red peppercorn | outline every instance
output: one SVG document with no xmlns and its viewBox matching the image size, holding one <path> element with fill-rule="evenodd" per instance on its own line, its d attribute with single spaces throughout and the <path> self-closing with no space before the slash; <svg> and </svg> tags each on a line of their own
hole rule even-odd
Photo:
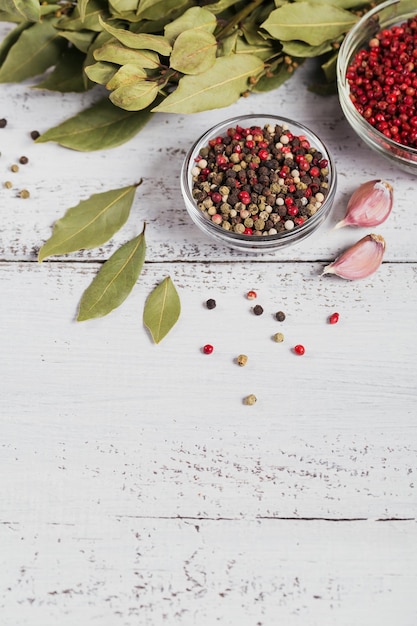
<svg viewBox="0 0 417 626">
<path fill-rule="evenodd" d="M 252 235 L 253 233 L 253 229 L 249 227 L 246 227 L 243 233 L 245 235 Z"/>
<path fill-rule="evenodd" d="M 330 315 L 329 319 L 329 323 L 332 324 L 336 324 L 339 320 L 339 314 L 336 312 L 331 315 Z"/>
<path fill-rule="evenodd" d="M 303 345 L 299 344 L 298 343 L 295 347 L 294 345 L 294 350 L 295 354 L 300 355 L 304 355 L 305 351 L 305 349 Z"/>
<path fill-rule="evenodd" d="M 252 140 L 246 140 L 245 143 L 246 148 L 250 149 L 254 148 L 255 144 L 256 143 Z"/>
<path fill-rule="evenodd" d="M 262 160 L 267 160 L 269 155 L 269 154 L 268 150 L 264 149 L 260 149 L 258 153 L 258 157 Z"/>
<path fill-rule="evenodd" d="M 220 193 L 218 192 L 214 192 L 211 194 L 211 198 L 214 203 L 219 203 L 222 201 L 222 197 Z"/>
<path fill-rule="evenodd" d="M 257 297 L 257 293 L 255 291 L 251 290 L 247 292 L 247 298 L 250 299 L 256 299 Z"/>
<path fill-rule="evenodd" d="M 206 344 L 205 346 L 204 344 L 203 350 L 204 354 L 206 354 L 208 355 L 212 353 L 214 349 L 214 347 L 210 344 Z"/>
</svg>

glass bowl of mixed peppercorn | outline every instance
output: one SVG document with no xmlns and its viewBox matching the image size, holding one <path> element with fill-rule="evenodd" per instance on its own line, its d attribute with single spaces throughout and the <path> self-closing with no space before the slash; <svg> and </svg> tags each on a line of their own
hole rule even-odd
<svg viewBox="0 0 417 626">
<path fill-rule="evenodd" d="M 337 176 L 334 162 L 326 146 L 310 129 L 295 121 L 273 115 L 260 114 L 242 116 L 229 119 L 215 126 L 202 135 L 191 148 L 184 161 L 181 174 L 181 187 L 186 207 L 193 222 L 214 239 L 235 249 L 258 253 L 277 250 L 300 241 L 315 231 L 328 216 L 334 200 Z"/>
<path fill-rule="evenodd" d="M 390 0 L 380 4 L 365 14 L 349 32 L 342 44 L 338 55 L 337 74 L 339 96 L 341 107 L 348 122 L 363 141 L 374 150 L 409 173 L 417 174 L 417 0 Z"/>
</svg>

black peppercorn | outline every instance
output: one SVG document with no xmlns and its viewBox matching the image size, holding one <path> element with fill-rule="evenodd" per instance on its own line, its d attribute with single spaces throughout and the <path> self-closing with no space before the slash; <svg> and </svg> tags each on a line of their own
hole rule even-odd
<svg viewBox="0 0 417 626">
<path fill-rule="evenodd" d="M 36 140 L 40 135 L 41 134 L 37 131 L 35 130 L 31 132 L 30 135 L 33 140 Z"/>
<path fill-rule="evenodd" d="M 4 128 L 7 124 L 7 120 L 5 118 L 1 118 L 3 119 L 0 119 L 0 128 Z"/>
<path fill-rule="evenodd" d="M 286 316 L 284 312 L 280 311 L 278 311 L 275 316 L 277 320 L 281 322 L 285 320 Z"/>
<path fill-rule="evenodd" d="M 27 164 L 29 161 L 28 157 L 24 156 L 21 156 L 19 159 L 19 163 L 22 164 Z"/>
<path fill-rule="evenodd" d="M 259 305 L 256 305 L 253 309 L 253 313 L 258 316 L 263 314 L 263 307 Z"/>
<path fill-rule="evenodd" d="M 211 310 L 212 308 L 213 310 L 216 306 L 216 301 L 213 299 L 208 299 L 206 302 L 206 307 Z"/>
</svg>

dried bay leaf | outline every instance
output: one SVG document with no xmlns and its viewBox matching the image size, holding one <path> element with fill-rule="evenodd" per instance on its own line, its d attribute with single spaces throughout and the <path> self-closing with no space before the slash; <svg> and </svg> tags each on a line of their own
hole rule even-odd
<svg viewBox="0 0 417 626">
<path fill-rule="evenodd" d="M 87 53 L 96 34 L 94 32 L 86 30 L 79 31 L 59 31 L 58 35 L 66 39 L 71 43 L 79 50 L 85 53 Z"/>
<path fill-rule="evenodd" d="M 38 0 L 0 0 L 0 10 L 14 15 L 17 19 L 34 22 L 38 22 L 40 19 L 40 4 Z"/>
<path fill-rule="evenodd" d="M 109 0 L 109 4 L 112 10 L 112 12 L 120 14 L 125 13 L 131 11 L 136 11 L 138 4 L 139 0 Z"/>
<path fill-rule="evenodd" d="M 100 61 L 94 64 L 84 67 L 84 71 L 87 75 L 90 80 L 94 82 L 99 84 L 106 85 L 111 79 L 115 75 L 119 68 L 117 65 Z"/>
<path fill-rule="evenodd" d="M 254 55 L 243 54 L 217 58 L 214 65 L 205 73 L 193 76 L 187 75 L 180 79 L 177 89 L 152 111 L 157 111 L 177 113 L 193 113 L 228 106 L 237 100 L 246 89 L 249 77 L 258 75 L 264 68 L 263 61 Z"/>
<path fill-rule="evenodd" d="M 46 79 L 33 87 L 35 88 L 56 91 L 63 93 L 74 92 L 82 92 L 86 91 L 86 87 L 82 74 L 85 55 L 77 49 L 73 47 L 65 50 L 51 73 L 49 73 Z"/>
<path fill-rule="evenodd" d="M 3 40 L 0 44 L 0 67 L 6 57 L 8 53 L 12 46 L 16 43 L 20 36 L 23 31 L 33 25 L 29 22 L 23 22 L 19 24 L 5 36 Z M 1 20 L 1 14 L 0 16 L 0 22 Z"/>
<path fill-rule="evenodd" d="M 53 25 L 53 20 L 46 20 L 43 22 L 36 23 L 23 31 L 20 36 L 10 49 L 0 70 L 0 83 L 13 82 L 19 82 L 31 77 L 39 75 L 57 62 L 66 44 L 59 36 Z"/>
<path fill-rule="evenodd" d="M 180 11 L 189 4 L 189 0 L 140 0 L 137 11 L 137 17 L 143 20 L 159 20 L 167 17 L 174 11 Z"/>
<path fill-rule="evenodd" d="M 128 111 L 136 111 L 144 109 L 150 105 L 156 98 L 159 92 L 159 86 L 155 81 L 143 79 L 137 79 L 133 84 L 125 84 L 118 87 L 108 96 L 113 104 Z M 107 87 L 116 79 L 118 72 L 111 80 Z"/>
<path fill-rule="evenodd" d="M 55 223 L 52 235 L 40 249 L 38 257 L 39 263 L 49 256 L 65 254 L 82 249 L 89 249 L 97 247 L 108 241 L 121 227 L 127 220 L 134 197 L 137 185 L 132 185 L 127 187 L 94 194 L 74 207 L 69 208 L 64 216 Z"/>
<path fill-rule="evenodd" d="M 144 307 L 143 320 L 145 325 L 150 332 L 154 342 L 159 343 L 168 333 L 179 319 L 181 308 L 180 299 L 172 279 L 168 276 L 159 284 L 155 288 L 148 297 Z"/>
<path fill-rule="evenodd" d="M 65 16 L 59 20 L 57 27 L 64 30 L 78 31 L 84 29 L 99 32 L 102 30 L 99 20 L 100 15 L 103 13 L 107 13 L 107 1 L 103 0 L 89 0 L 81 5 L 77 3 L 70 16 Z"/>
<path fill-rule="evenodd" d="M 253 93 L 261 93 L 277 89 L 289 79 L 293 75 L 293 71 L 289 71 L 289 67 L 286 63 L 282 62 L 278 63 L 274 69 L 270 70 L 269 75 L 263 75 L 256 84 L 252 88 Z"/>
<path fill-rule="evenodd" d="M 81 151 L 91 151 L 111 148 L 122 144 L 135 136 L 148 121 L 152 115 L 151 110 L 146 110 L 130 112 L 117 107 L 105 98 L 84 111 L 41 134 L 35 143 L 41 143 L 49 141 L 53 141 L 68 148 Z"/>
<path fill-rule="evenodd" d="M 170 67 L 185 74 L 200 74 L 211 68 L 215 62 L 217 49 L 217 40 L 210 32 L 202 31 L 186 30 L 177 37 L 174 43 L 170 59 Z"/>
<path fill-rule="evenodd" d="M 294 57 L 310 58 L 319 56 L 328 52 L 334 49 L 332 45 L 333 41 L 327 41 L 317 46 L 312 46 L 301 41 L 289 41 L 287 42 L 283 42 L 283 51 L 284 53 Z"/>
<path fill-rule="evenodd" d="M 145 70 L 133 64 L 127 64 L 118 69 L 118 70 L 112 79 L 108 82 L 107 87 L 110 90 L 116 89 L 121 86 L 133 84 L 138 81 L 145 79 L 147 75 Z"/>
<path fill-rule="evenodd" d="M 134 287 L 141 272 L 144 263 L 146 251 L 145 232 L 145 226 L 141 234 L 123 245 L 105 262 L 97 275 L 82 296 L 79 307 L 77 321 L 83 321 L 94 318 L 103 317 L 122 304 Z"/>
<path fill-rule="evenodd" d="M 272 11 L 266 21 L 260 26 L 276 39 L 284 41 L 297 40 L 303 41 L 313 46 L 318 46 L 347 32 L 357 21 L 358 17 L 352 13 L 332 5 L 327 5 L 311 2 L 298 2 L 294 4 L 287 4 Z"/>
<path fill-rule="evenodd" d="M 182 14 L 182 15 L 165 26 L 164 33 L 167 39 L 173 44 L 177 37 L 182 33 L 186 31 L 193 30 L 198 32 L 205 31 L 213 34 L 217 24 L 215 16 L 209 11 L 201 7 L 191 7 Z"/>
<path fill-rule="evenodd" d="M 141 67 L 148 69 L 158 69 L 160 65 L 158 56 L 155 52 L 147 50 L 135 50 L 125 46 L 115 39 L 113 39 L 102 46 L 96 49 L 93 54 L 95 60 L 115 63 L 119 65 L 124 65 L 129 63 L 133 63 Z"/>
<path fill-rule="evenodd" d="M 123 44 L 129 48 L 143 50 L 152 50 L 164 56 L 169 56 L 172 48 L 168 40 L 163 36 L 144 33 L 134 33 L 130 31 L 114 27 L 99 18 L 100 23 L 103 29 L 105 30 Z"/>
</svg>

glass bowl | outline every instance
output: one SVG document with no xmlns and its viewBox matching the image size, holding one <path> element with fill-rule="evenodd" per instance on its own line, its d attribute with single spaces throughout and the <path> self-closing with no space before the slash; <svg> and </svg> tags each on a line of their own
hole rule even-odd
<svg viewBox="0 0 417 626">
<path fill-rule="evenodd" d="M 354 25 L 345 38 L 339 50 L 337 65 L 337 78 L 339 98 L 342 110 L 351 127 L 368 146 L 408 173 L 417 174 L 417 148 L 406 146 L 386 136 L 369 123 L 356 108 L 352 102 L 349 84 L 347 77 L 347 70 L 358 50 L 369 49 L 369 42 L 379 31 L 404 22 L 409 18 L 417 15 L 417 5 L 416 0 L 389 0 L 377 6 L 368 12 Z"/>
<path fill-rule="evenodd" d="M 335 197 L 337 176 L 334 161 L 326 146 L 310 129 L 295 121 L 274 115 L 256 114 L 230 118 L 209 129 L 197 140 L 186 155 L 181 172 L 181 188 L 186 208 L 193 222 L 205 233 L 218 242 L 238 250 L 256 253 L 271 252 L 301 241 L 318 229 L 330 212 Z"/>
</svg>

